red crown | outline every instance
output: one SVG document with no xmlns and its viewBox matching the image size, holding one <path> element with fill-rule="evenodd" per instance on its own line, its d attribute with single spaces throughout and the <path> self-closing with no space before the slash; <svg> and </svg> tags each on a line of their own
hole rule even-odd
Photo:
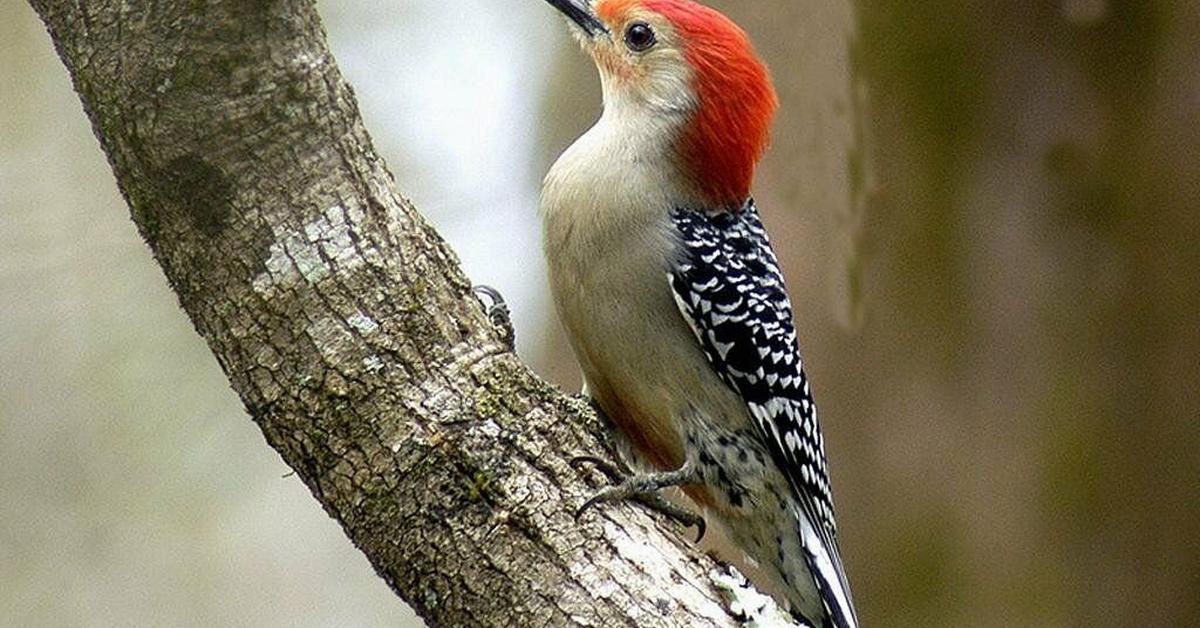
<svg viewBox="0 0 1200 628">
<path fill-rule="evenodd" d="M 756 165 L 769 142 L 769 129 L 778 101 L 766 67 L 759 58 L 744 31 L 720 12 L 688 0 L 644 0 L 642 6 L 665 17 L 685 39 L 685 54 L 695 71 L 694 86 L 700 104 L 694 118 L 679 139 L 681 154 L 689 165 L 694 183 L 703 196 L 718 206 L 739 206 L 748 197 Z"/>
</svg>

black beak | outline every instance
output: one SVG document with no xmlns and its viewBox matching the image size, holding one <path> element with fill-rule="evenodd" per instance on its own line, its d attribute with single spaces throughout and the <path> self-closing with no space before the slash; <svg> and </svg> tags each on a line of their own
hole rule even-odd
<svg viewBox="0 0 1200 628">
<path fill-rule="evenodd" d="M 589 0 L 547 0 L 547 2 L 565 15 L 576 24 L 591 38 L 601 34 L 607 34 L 608 30 L 600 20 L 592 13 Z"/>
</svg>

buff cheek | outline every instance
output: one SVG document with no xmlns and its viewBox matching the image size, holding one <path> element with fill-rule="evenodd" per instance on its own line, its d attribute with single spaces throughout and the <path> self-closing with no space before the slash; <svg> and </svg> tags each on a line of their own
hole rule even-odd
<svg viewBox="0 0 1200 628">
<path fill-rule="evenodd" d="M 596 49 L 593 54 L 595 60 L 598 65 L 613 78 L 617 79 L 622 82 L 628 81 L 636 77 L 637 73 L 635 68 L 624 56 L 610 48 L 605 47 Z"/>
</svg>

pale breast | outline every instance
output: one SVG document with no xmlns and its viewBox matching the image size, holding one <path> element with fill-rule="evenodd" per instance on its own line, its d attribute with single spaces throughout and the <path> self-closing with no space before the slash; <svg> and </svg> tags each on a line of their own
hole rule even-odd
<svg viewBox="0 0 1200 628">
<path fill-rule="evenodd" d="M 550 283 L 555 305 L 581 366 L 591 394 L 641 453 L 657 467 L 675 467 L 683 462 L 680 418 L 692 405 L 717 422 L 744 422 L 745 406 L 716 376 L 674 302 L 668 278 L 670 266 L 678 254 L 679 237 L 670 218 L 671 205 L 660 191 L 641 192 L 655 182 L 633 164 L 614 177 L 610 168 L 600 172 L 587 166 L 590 147 L 587 135 L 561 158 L 547 177 L 541 206 Z"/>
</svg>

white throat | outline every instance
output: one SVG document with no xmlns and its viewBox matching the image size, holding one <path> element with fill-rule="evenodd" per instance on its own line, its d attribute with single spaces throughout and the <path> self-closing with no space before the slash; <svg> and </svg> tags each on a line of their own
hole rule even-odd
<svg viewBox="0 0 1200 628">
<path fill-rule="evenodd" d="M 621 205 L 619 213 L 660 210 L 664 205 L 674 205 L 689 198 L 692 194 L 683 184 L 676 139 L 690 119 L 695 106 L 695 99 L 687 85 L 688 76 L 659 69 L 631 85 L 629 81 L 600 72 L 604 109 L 598 121 L 564 152 L 550 170 L 545 180 L 544 197 L 563 195 L 569 197 L 587 190 L 591 198 L 565 198 L 561 200 L 572 205 L 594 206 L 612 204 Z M 550 208 L 543 202 L 543 211 Z"/>
</svg>

